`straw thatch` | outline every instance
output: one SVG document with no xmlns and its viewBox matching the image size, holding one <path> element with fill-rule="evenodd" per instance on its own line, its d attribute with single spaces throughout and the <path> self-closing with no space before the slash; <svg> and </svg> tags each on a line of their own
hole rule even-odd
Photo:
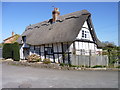
<svg viewBox="0 0 120 90">
<path fill-rule="evenodd" d="M 19 43 L 22 44 L 22 36 L 26 36 L 26 43 L 32 45 L 36 45 L 47 44 L 61 42 L 73 42 L 76 38 L 80 31 L 84 23 L 88 18 L 91 14 L 86 10 L 81 10 L 83 11 L 79 11 L 68 14 L 61 16 L 59 16 L 57 21 L 55 22 L 57 23 L 52 23 L 52 19 L 39 23 L 28 26 L 21 36 L 18 40 Z M 94 27 L 92 31 L 91 29 L 92 35 L 94 35 L 95 41 L 98 46 L 98 47 L 102 47 L 102 45 L 100 41 L 98 40 L 94 31 Z M 91 23 L 91 20 L 90 21 Z"/>
</svg>

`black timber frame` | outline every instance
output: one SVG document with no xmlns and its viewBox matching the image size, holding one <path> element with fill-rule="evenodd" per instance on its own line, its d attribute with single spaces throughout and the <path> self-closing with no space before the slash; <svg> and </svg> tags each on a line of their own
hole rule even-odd
<svg viewBox="0 0 120 90">
<path fill-rule="evenodd" d="M 70 58 L 69 47 L 69 43 L 67 41 L 67 45 L 68 53 L 68 64 L 71 65 Z"/>
<path fill-rule="evenodd" d="M 63 43 L 61 43 L 62 51 L 62 55 L 63 63 L 65 63 L 65 59 L 64 52 Z"/>
<path fill-rule="evenodd" d="M 53 44 L 52 44 L 53 56 L 54 64 L 55 62 L 55 57 L 54 52 L 54 48 Z"/>
<path fill-rule="evenodd" d="M 58 44 L 57 42 L 56 45 L 57 52 L 54 51 L 54 44 L 51 44 L 52 45 L 51 47 L 49 46 L 50 44 L 47 44 L 48 46 L 45 46 L 45 43 L 43 46 L 42 44 L 44 51 L 45 52 L 41 52 L 41 45 L 37 47 L 40 47 L 38 48 L 40 57 L 42 53 L 44 53 L 45 60 L 47 56 L 45 55 L 49 55 L 48 56 L 50 59 L 50 55 L 54 56 L 53 57 L 54 62 L 53 60 L 54 64 L 55 62 L 55 54 L 57 54 L 58 60 L 59 63 L 65 63 L 65 55 L 66 53 L 68 57 L 67 61 L 68 59 L 68 64 L 71 64 L 70 56 L 71 52 L 69 50 L 69 43 L 68 42 L 64 42 L 67 44 L 67 51 L 64 51 L 64 43 L 63 42 L 59 44 L 61 44 L 61 50 L 63 51 L 59 51 Z M 47 48 L 48 47 L 52 48 L 53 52 L 52 54 L 47 54 L 46 54 L 45 48 Z M 61 56 L 59 54 L 63 55 L 62 56 L 62 62 L 60 62 L 59 56 Z M 35 44 L 34 47 L 34 53 L 36 49 L 36 48 Z"/>
</svg>

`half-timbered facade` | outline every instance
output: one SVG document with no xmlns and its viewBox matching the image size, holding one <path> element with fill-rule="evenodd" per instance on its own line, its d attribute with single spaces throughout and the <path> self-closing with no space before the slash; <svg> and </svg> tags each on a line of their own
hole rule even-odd
<svg viewBox="0 0 120 90">
<path fill-rule="evenodd" d="M 28 26 L 25 30 L 21 36 L 18 40 L 18 41 L 20 45 L 20 58 L 23 59 L 27 59 L 27 56 L 32 54 L 34 53 L 40 55 L 42 59 L 47 58 L 49 58 L 52 62 L 65 63 L 69 63 L 71 62 L 71 58 L 73 54 L 76 55 L 99 55 L 102 50 L 101 47 L 103 47 L 103 45 L 98 39 L 95 33 L 91 18 L 91 14 L 86 10 L 79 11 L 68 14 L 61 16 L 59 16 L 60 13 L 56 7 L 55 10 L 51 13 L 53 14 L 53 18 L 49 20 L 39 23 Z"/>
</svg>

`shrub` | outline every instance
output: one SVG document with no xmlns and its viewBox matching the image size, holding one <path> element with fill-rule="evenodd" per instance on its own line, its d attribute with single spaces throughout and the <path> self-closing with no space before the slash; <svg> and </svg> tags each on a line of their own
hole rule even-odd
<svg viewBox="0 0 120 90">
<path fill-rule="evenodd" d="M 20 45 L 16 42 L 12 45 L 13 49 L 13 60 L 15 61 L 19 61 L 20 59 L 19 46 Z"/>
<path fill-rule="evenodd" d="M 60 66 L 64 66 L 64 63 L 60 63 Z"/>
<path fill-rule="evenodd" d="M 60 66 L 69 66 L 69 64 L 61 63 L 60 62 Z M 71 66 L 71 65 L 70 64 L 70 66 Z"/>
<path fill-rule="evenodd" d="M 50 64 L 51 63 L 50 59 L 44 59 L 43 62 L 45 64 Z"/>
<path fill-rule="evenodd" d="M 70 67 L 79 67 L 81 66 L 75 65 L 70 65 Z"/>
<path fill-rule="evenodd" d="M 20 59 L 19 46 L 20 45 L 16 42 L 12 44 L 11 43 L 7 43 L 3 45 L 2 56 L 2 57 L 6 59 L 11 58 L 16 61 L 19 61 Z"/>
<path fill-rule="evenodd" d="M 120 65 L 116 67 L 116 68 L 120 68 Z"/>
<path fill-rule="evenodd" d="M 107 66 L 98 65 L 96 65 L 91 68 L 102 68 Z"/>
<path fill-rule="evenodd" d="M 28 62 L 37 62 L 41 61 L 41 60 L 40 56 L 36 54 L 31 54 L 33 55 L 29 55 L 28 58 Z"/>
<path fill-rule="evenodd" d="M 2 53 L 2 57 L 6 59 L 14 57 L 13 56 L 12 44 L 4 44 L 3 47 Z"/>
</svg>

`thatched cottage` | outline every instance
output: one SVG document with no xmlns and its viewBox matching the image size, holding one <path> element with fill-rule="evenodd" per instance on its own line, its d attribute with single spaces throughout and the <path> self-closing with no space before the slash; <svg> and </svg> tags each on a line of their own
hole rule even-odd
<svg viewBox="0 0 120 90">
<path fill-rule="evenodd" d="M 42 59 L 47 58 L 48 58 L 53 62 L 66 63 L 70 63 L 73 54 L 76 55 L 97 55 L 101 53 L 98 53 L 102 51 L 101 47 L 103 47 L 102 43 L 99 41 L 96 35 L 92 22 L 91 18 L 91 14 L 86 10 L 79 11 L 75 12 L 60 16 L 60 12 L 59 12 L 58 8 L 54 8 L 54 10 L 52 13 L 53 18 L 39 23 L 28 26 L 27 26 L 25 30 L 18 40 L 18 41 L 20 45 L 20 58 L 23 59 L 27 59 L 27 56 L 30 55 L 34 53 L 40 55 Z"/>
</svg>

